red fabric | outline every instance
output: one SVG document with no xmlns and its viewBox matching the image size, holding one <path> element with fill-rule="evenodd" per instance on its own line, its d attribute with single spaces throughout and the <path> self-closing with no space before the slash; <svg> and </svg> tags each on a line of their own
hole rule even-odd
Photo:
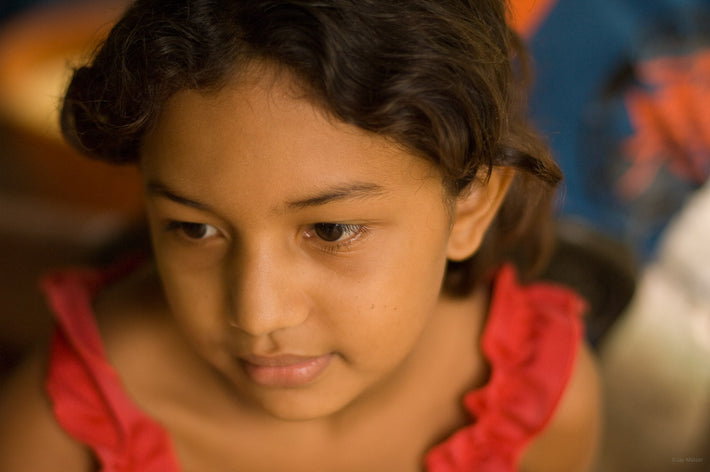
<svg viewBox="0 0 710 472">
<path fill-rule="evenodd" d="M 553 414 L 571 374 L 581 337 L 580 315 L 585 304 L 570 291 L 551 285 L 519 286 L 512 267 L 504 266 L 497 276 L 490 312 L 482 338 L 482 349 L 491 367 L 491 377 L 486 385 L 466 395 L 464 403 L 472 418 L 472 424 L 456 432 L 446 441 L 430 450 L 426 457 L 427 471 L 432 472 L 514 472 L 523 449 L 536 434 L 543 430 Z M 63 271 L 46 277 L 42 284 L 58 324 L 52 340 L 46 385 L 58 421 L 68 433 L 92 449 L 105 472 L 176 472 L 180 469 L 167 431 L 138 409 L 126 393 L 117 374 L 107 360 L 91 306 L 93 297 L 99 289 L 131 269 L 130 265 L 107 273 L 84 270 Z"/>
<path fill-rule="evenodd" d="M 429 472 L 515 472 L 523 449 L 549 423 L 573 370 L 582 334 L 581 315 L 586 308 L 585 304 L 578 296 L 566 289 L 554 285 L 538 284 L 525 287 L 518 285 L 514 270 L 509 266 L 504 266 L 497 276 L 488 319 L 482 338 L 483 353 L 491 365 L 491 374 L 487 384 L 465 396 L 464 403 L 472 418 L 473 423 L 450 437 L 447 441 L 431 450 L 426 458 Z"/>
<path fill-rule="evenodd" d="M 51 342 L 50 359 L 46 387 L 52 402 L 56 418 L 68 433 L 91 448 L 105 472 L 168 472 L 180 470 L 169 438 L 164 429 L 139 410 L 125 392 L 119 377 L 107 360 L 95 321 L 91 304 L 94 296 L 100 288 L 130 269 L 132 263 L 111 272 L 103 273 L 86 270 L 75 270 L 55 274 L 44 279 L 42 285 L 58 325 Z"/>
</svg>

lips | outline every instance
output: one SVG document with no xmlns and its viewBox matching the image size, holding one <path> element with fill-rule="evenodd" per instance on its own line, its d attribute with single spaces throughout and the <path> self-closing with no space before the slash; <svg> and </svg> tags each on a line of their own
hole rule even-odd
<svg viewBox="0 0 710 472">
<path fill-rule="evenodd" d="M 316 380 L 328 367 L 332 359 L 332 354 L 312 357 L 292 355 L 283 355 L 270 357 L 256 356 L 245 356 L 240 359 L 240 363 L 247 376 L 255 383 L 265 387 L 282 388 L 293 388 L 306 385 Z"/>
</svg>

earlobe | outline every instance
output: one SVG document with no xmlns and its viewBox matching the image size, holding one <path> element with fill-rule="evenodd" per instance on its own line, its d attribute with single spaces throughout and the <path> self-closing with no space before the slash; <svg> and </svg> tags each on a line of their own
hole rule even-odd
<svg viewBox="0 0 710 472">
<path fill-rule="evenodd" d="M 460 261 L 473 255 L 480 245 L 484 235 L 494 218 L 507 193 L 509 187 L 516 172 L 511 168 L 494 168 L 487 184 L 472 184 L 472 188 L 465 190 L 457 200 L 455 204 L 452 228 L 447 248 L 447 256 L 449 260 Z"/>
</svg>

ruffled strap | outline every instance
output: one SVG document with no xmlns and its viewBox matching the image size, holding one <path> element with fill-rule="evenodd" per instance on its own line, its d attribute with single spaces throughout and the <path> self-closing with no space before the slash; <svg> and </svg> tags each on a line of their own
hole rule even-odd
<svg viewBox="0 0 710 472">
<path fill-rule="evenodd" d="M 152 471 L 167 472 L 179 470 L 169 437 L 163 428 L 138 409 L 128 397 L 116 372 L 107 361 L 91 304 L 93 297 L 102 286 L 129 270 L 134 264 L 128 264 L 104 273 L 80 269 L 54 273 L 43 278 L 41 284 L 54 313 L 57 325 L 52 337 L 46 387 L 52 403 L 56 419 L 69 434 L 92 449 L 106 472 Z"/>
<path fill-rule="evenodd" d="M 429 472 L 515 472 L 525 446 L 546 427 L 554 413 L 572 373 L 582 334 L 581 314 L 586 310 L 586 303 L 570 290 L 550 284 L 537 284 L 525 287 L 519 286 L 513 266 L 504 266 L 497 275 L 488 319 L 482 338 L 482 350 L 491 367 L 491 373 L 487 384 L 465 396 L 464 405 L 475 420 L 471 425 L 458 431 L 446 441 L 430 451 L 426 459 Z"/>
</svg>

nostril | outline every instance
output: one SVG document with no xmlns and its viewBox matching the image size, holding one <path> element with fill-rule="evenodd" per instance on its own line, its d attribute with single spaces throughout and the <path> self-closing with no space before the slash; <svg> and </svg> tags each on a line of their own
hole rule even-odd
<svg viewBox="0 0 710 472">
<path fill-rule="evenodd" d="M 283 308 L 271 310 L 247 311 L 242 311 L 227 315 L 224 321 L 228 329 L 238 330 L 251 336 L 261 336 L 291 328 L 297 327 L 303 324 L 309 316 L 309 310 L 304 304 L 292 304 L 287 309 Z"/>
</svg>

